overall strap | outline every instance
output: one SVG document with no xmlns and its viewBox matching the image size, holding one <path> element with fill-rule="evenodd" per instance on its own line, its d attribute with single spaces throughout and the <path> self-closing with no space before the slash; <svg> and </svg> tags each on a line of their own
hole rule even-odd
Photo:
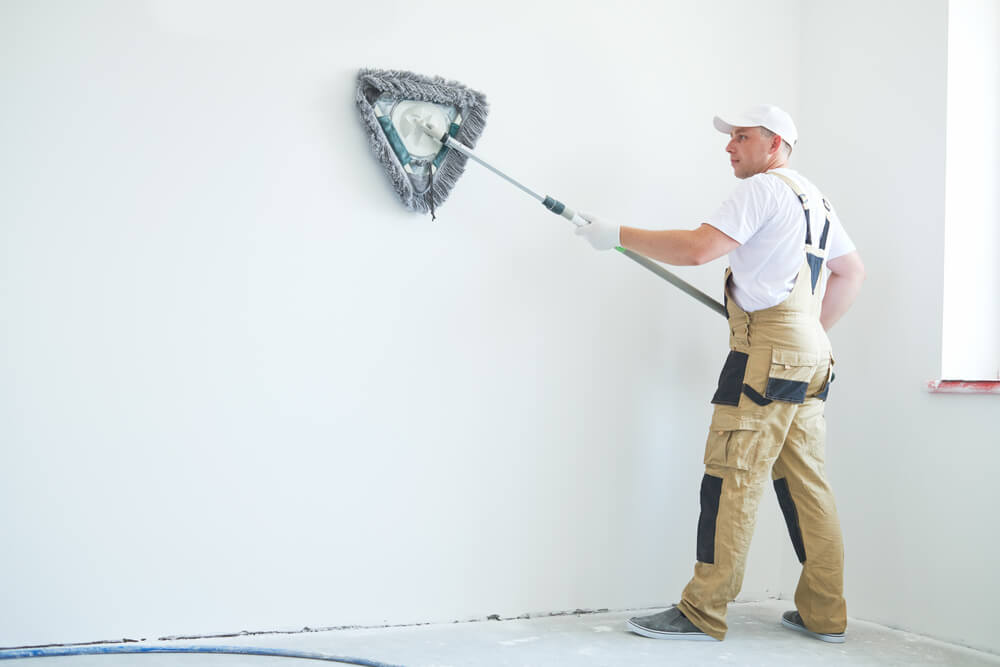
<svg viewBox="0 0 1000 667">
<path fill-rule="evenodd" d="M 805 216 L 805 244 L 806 260 L 810 268 L 812 291 L 814 295 L 821 273 L 822 266 L 825 256 L 830 224 L 829 214 L 832 208 L 828 201 L 820 196 L 825 210 L 824 214 L 825 222 L 818 245 L 814 244 L 812 240 L 810 219 L 813 205 L 804 191 L 796 181 L 785 174 L 769 170 L 768 174 L 776 176 L 788 185 L 797 196 L 803 208 Z"/>
</svg>

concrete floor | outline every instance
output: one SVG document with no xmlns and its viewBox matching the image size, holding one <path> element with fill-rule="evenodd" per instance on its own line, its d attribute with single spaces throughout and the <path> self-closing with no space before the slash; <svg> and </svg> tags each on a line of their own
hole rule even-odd
<svg viewBox="0 0 1000 667">
<path fill-rule="evenodd" d="M 823 665 L 854 666 L 963 666 L 1000 665 L 1000 656 L 952 645 L 867 622 L 851 620 L 845 644 L 827 644 L 781 627 L 780 613 L 790 608 L 790 601 L 769 601 L 730 605 L 730 632 L 724 643 L 652 640 L 624 631 L 624 621 L 638 612 L 620 612 L 544 617 L 523 620 L 495 621 L 293 634 L 280 634 L 179 642 L 174 644 L 237 645 L 299 650 L 362 658 L 409 667 L 543 667 L 547 666 L 628 667 L 728 665 L 773 667 Z M 253 667 L 287 667 L 310 664 L 337 664 L 294 659 L 256 656 L 143 654 L 60 657 L 11 661 L 11 666 L 66 667 L 223 667 L 246 665 Z"/>
</svg>

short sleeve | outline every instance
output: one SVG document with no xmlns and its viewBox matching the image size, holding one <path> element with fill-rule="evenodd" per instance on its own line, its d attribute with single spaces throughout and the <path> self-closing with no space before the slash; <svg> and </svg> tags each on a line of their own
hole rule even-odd
<svg viewBox="0 0 1000 667">
<path fill-rule="evenodd" d="M 841 223 L 835 209 L 830 210 L 830 224 L 831 226 L 829 244 L 827 251 L 827 259 L 833 259 L 850 253 L 856 250 L 856 246 L 846 232 Z"/>
</svg>

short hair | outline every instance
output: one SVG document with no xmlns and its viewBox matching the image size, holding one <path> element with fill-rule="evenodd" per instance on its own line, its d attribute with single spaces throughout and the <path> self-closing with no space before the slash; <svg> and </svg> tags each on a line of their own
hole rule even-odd
<svg viewBox="0 0 1000 667">
<path fill-rule="evenodd" d="M 785 160 L 789 158 L 792 151 L 792 146 L 782 137 L 782 144 L 781 148 L 784 153 Z M 758 126 L 761 133 L 766 139 L 771 139 L 777 134 L 762 126 Z"/>
</svg>

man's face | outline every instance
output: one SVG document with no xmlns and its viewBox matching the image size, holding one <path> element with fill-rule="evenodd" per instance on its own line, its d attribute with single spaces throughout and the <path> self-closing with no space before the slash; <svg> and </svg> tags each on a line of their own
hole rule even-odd
<svg viewBox="0 0 1000 667">
<path fill-rule="evenodd" d="M 731 132 L 731 139 L 725 148 L 729 156 L 736 178 L 744 179 L 767 170 L 771 155 L 769 151 L 771 146 L 771 140 L 766 138 L 762 135 L 759 127 L 746 128 L 742 127 L 735 127 Z"/>
</svg>

